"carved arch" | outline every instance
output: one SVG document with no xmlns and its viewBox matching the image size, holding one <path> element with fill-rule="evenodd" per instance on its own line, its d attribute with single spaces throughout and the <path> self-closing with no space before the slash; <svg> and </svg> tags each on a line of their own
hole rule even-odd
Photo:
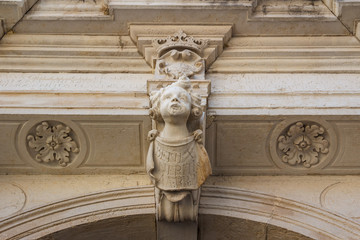
<svg viewBox="0 0 360 240">
<path fill-rule="evenodd" d="M 353 240 L 360 239 L 360 224 L 348 218 L 321 208 L 292 200 L 255 192 L 235 188 L 216 186 L 203 186 L 199 209 L 199 214 L 205 214 L 225 216 L 250 220 L 264 223 L 284 228 L 311 238 L 320 240 L 325 239 L 327 240 L 332 239 L 340 240 L 344 239 Z"/>
<path fill-rule="evenodd" d="M 61 230 L 79 225 L 116 217 L 125 216 L 151 214 L 155 214 L 154 193 L 154 187 L 150 186 L 139 187 L 114 190 L 91 194 L 61 201 L 36 208 L 17 214 L 0 222 L 0 239 L 37 239 L 44 236 Z"/>
<path fill-rule="evenodd" d="M 265 223 L 293 231 L 314 239 L 360 239 L 360 224 L 339 214 L 317 207 L 287 199 L 240 189 L 218 186 L 203 186 L 199 214 L 217 215 L 250 220 Z M 0 222 L 0 239 L 36 239 L 61 230 L 83 224 L 117 217 L 150 214 L 155 215 L 154 190 L 153 186 L 143 186 L 141 187 L 121 189 L 91 194 L 54 203 L 17 214 Z"/>
</svg>

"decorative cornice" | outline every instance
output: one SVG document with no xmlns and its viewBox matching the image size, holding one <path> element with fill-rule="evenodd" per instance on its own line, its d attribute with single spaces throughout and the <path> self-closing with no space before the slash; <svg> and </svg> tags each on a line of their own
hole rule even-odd
<svg viewBox="0 0 360 240">
<path fill-rule="evenodd" d="M 228 46 L 214 64 L 209 68 L 208 73 L 360 73 L 360 43 L 354 36 L 339 37 L 327 37 L 234 37 L 229 41 Z"/>
<path fill-rule="evenodd" d="M 38 72 L 43 73 L 50 72 L 97 73 L 151 73 L 151 69 L 146 63 L 141 55 L 137 52 L 137 48 L 128 36 L 95 36 L 73 35 L 41 35 L 31 34 L 27 35 L 19 34 L 8 34 L 0 41 L 0 72 Z"/>
<path fill-rule="evenodd" d="M 349 35 L 349 30 L 342 23 L 347 24 L 346 17 L 339 19 L 323 4 L 332 0 L 316 1 L 283 1 L 269 0 L 265 1 L 247 0 L 184 1 L 180 0 L 142 0 L 130 1 L 112 0 L 108 1 L 104 0 L 93 1 L 53 0 L 50 1 L 41 1 L 32 9 L 25 16 L 15 27 L 15 32 L 42 34 L 77 34 L 126 35 L 128 31 L 128 26 L 134 23 L 170 24 L 189 24 L 210 25 L 225 24 L 233 26 L 234 35 L 239 35 L 243 36 L 250 35 L 262 36 L 267 35 L 277 35 L 281 36 L 290 35 L 296 36 L 311 35 Z M 89 20 L 94 22 L 88 24 Z"/>
<path fill-rule="evenodd" d="M 5 0 L 1 1 L 0 2 L 0 38 L 8 31 L 13 28 L 18 21 L 22 19 L 22 18 L 26 13 L 38 0 Z"/>
<path fill-rule="evenodd" d="M 150 9 L 160 9 L 163 11 L 167 9 L 174 9 L 185 10 L 183 9 L 189 10 L 194 9 L 207 10 L 216 8 L 217 9 L 247 9 L 256 6 L 256 0 L 230 0 L 232 1 L 224 0 L 219 0 L 207 1 L 205 2 L 201 0 L 193 0 L 189 1 L 179 0 L 160 0 L 162 1 L 154 0 L 134 0 L 130 1 L 116 0 L 111 0 L 108 6 L 112 9 L 139 9 L 143 10 Z"/>
<path fill-rule="evenodd" d="M 324 4 L 332 11 L 335 16 L 337 16 L 344 26 L 359 39 L 360 39 L 359 27 L 359 22 L 360 2 L 357 0 L 323 0 Z"/>
<path fill-rule="evenodd" d="M 59 1 L 57 0 L 51 0 L 43 1 L 45 0 L 40 0 L 38 4 L 34 5 L 30 12 L 23 17 L 25 21 L 33 20 L 40 21 L 47 21 L 51 20 L 55 21 L 60 20 L 64 21 L 81 20 L 89 20 L 96 21 L 111 20 L 114 18 L 109 13 L 108 5 L 108 0 L 85 0 L 81 1 L 63 0 Z"/>
</svg>

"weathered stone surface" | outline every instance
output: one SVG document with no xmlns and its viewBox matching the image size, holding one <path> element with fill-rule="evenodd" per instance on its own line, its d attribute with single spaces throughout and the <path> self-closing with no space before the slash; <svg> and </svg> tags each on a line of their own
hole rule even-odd
<svg viewBox="0 0 360 240">
<path fill-rule="evenodd" d="M 145 173 L 146 132 L 157 127 L 161 134 L 181 137 L 178 131 L 168 135 L 159 121 L 151 123 L 147 115 L 150 107 L 148 92 L 166 87 L 171 81 L 156 82 L 162 77 L 178 79 L 182 74 L 196 79 L 190 86 L 202 96 L 198 104 L 209 113 L 195 126 L 183 126 L 183 133 L 189 134 L 198 129 L 206 130 L 206 144 L 215 174 L 204 183 L 200 204 L 200 237 L 207 239 L 309 239 L 360 239 L 359 180 L 357 176 L 343 176 L 349 174 L 358 175 L 360 171 L 359 155 L 360 127 L 360 85 L 359 2 L 355 0 L 268 0 L 200 1 L 176 0 L 172 1 L 146 0 L 125 1 L 121 0 L 41 0 L 26 14 L 36 0 L 7 0 L 0 3 L 0 36 L 11 29 L 0 41 L 0 172 L 0 219 L 0 239 L 77 238 L 131 238 L 154 239 L 156 206 L 153 195 L 159 196 Z M 157 55 L 153 42 L 180 30 L 208 43 L 201 54 L 192 47 L 193 55 L 177 44 L 167 56 L 161 48 Z M 191 230 L 163 228 L 157 233 L 172 233 L 177 237 L 196 238 L 196 227 L 194 222 Z M 188 185 L 202 183 L 210 172 L 199 167 L 200 174 L 188 171 L 193 178 Z M 170 190 L 165 197 L 176 201 L 182 197 L 192 200 L 189 195 L 177 195 Z M 203 151 L 199 159 L 209 161 L 202 147 L 200 151 L 189 151 L 191 156 Z M 49 132 L 35 133 L 38 126 L 46 126 Z M 190 139 L 199 142 L 201 133 L 197 131 Z M 201 193 L 194 190 L 191 195 L 198 201 Z M 158 152 L 167 153 L 166 149 L 157 145 Z M 168 178 L 160 187 L 172 184 Z M 174 187 L 183 188 L 186 184 L 180 183 Z M 188 164 L 190 158 L 179 158 Z M 159 78 L 153 79 L 153 69 Z M 63 144 L 61 151 L 54 149 Z"/>
<path fill-rule="evenodd" d="M 231 237 L 252 236 L 264 235 L 267 228 L 268 237 L 274 237 L 284 233 L 289 239 L 297 235 L 283 229 L 279 231 L 273 229 L 270 225 L 298 232 L 316 239 L 340 239 L 360 234 L 360 225 L 358 221 L 358 204 L 356 191 L 352 191 L 359 185 L 359 178 L 355 176 L 299 176 L 290 178 L 286 176 L 255 176 L 251 177 L 210 177 L 204 187 L 200 205 L 200 224 L 201 236 L 216 237 L 215 240 L 225 236 Z M 127 222 L 128 217 L 139 215 L 149 219 L 147 214 L 151 214 L 151 218 L 155 221 L 154 191 L 152 187 L 143 187 L 151 183 L 146 175 L 124 175 L 96 176 L 92 175 L 78 176 L 27 176 L 11 175 L 0 177 L 1 185 L 11 182 L 20 188 L 27 200 L 22 209 L 10 213 L 1 220 L 0 234 L 21 234 L 18 236 L 43 236 L 69 228 L 57 236 L 67 236 L 73 227 L 81 225 L 74 230 L 81 232 L 86 228 L 96 236 L 102 232 L 108 236 L 112 236 L 108 227 L 112 228 L 117 220 Z M 10 191 L 6 191 L 0 197 L 1 202 L 17 202 L 22 198 Z M 131 221 L 130 229 L 137 229 L 137 225 Z M 49 228 L 42 228 L 40 222 L 48 224 Z M 212 215 L 210 219 L 206 219 L 206 215 Z M 118 226 L 120 231 L 124 231 L 122 226 Z M 252 221 L 258 222 L 255 224 L 248 224 Z M 137 234 L 135 230 L 128 234 Z M 99 229 L 93 222 L 98 222 Z M 39 227 L 34 228 L 34 224 Z M 59 221 L 63 224 L 58 225 Z M 323 236 L 332 236 L 327 238 Z"/>
<path fill-rule="evenodd" d="M 129 216 L 103 220 L 98 222 L 85 224 L 74 227 L 50 234 L 43 237 L 39 238 L 39 240 L 65 240 L 69 239 L 78 240 L 96 240 L 100 239 L 115 240 L 139 239 L 150 240 L 155 240 L 156 238 L 154 215 L 136 215 L 134 216 Z"/>
<path fill-rule="evenodd" d="M 0 40 L 4 34 L 13 28 L 18 21 L 22 19 L 22 18 L 25 14 L 37 1 L 38 0 L 8 0 L 4 1 L 0 1 L 0 22 L 2 23 L 0 29 Z"/>
<path fill-rule="evenodd" d="M 26 203 L 26 196 L 24 192 L 21 188 L 14 184 L 6 182 L 0 182 L 0 194 L 1 198 L 0 215 L 0 219 L 9 216 L 18 212 L 22 210 L 24 207 Z"/>
<path fill-rule="evenodd" d="M 311 240 L 312 238 L 307 237 L 297 233 L 281 228 L 268 224 L 256 222 L 250 220 L 238 219 L 229 217 L 209 215 L 201 215 L 200 220 L 200 233 L 199 231 L 200 239 L 207 240 L 220 240 L 224 239 L 229 240 L 233 239 L 242 240 L 261 240 L 265 239 L 272 240 Z"/>
<path fill-rule="evenodd" d="M 103 1 L 94 2 L 88 1 L 81 5 L 76 1 L 69 0 L 65 1 L 40 1 L 15 28 L 16 31 L 26 33 L 32 32 L 43 33 L 60 33 L 64 31 L 59 25 L 60 21 L 68 33 L 94 33 L 126 35 L 129 23 L 139 22 L 153 24 L 161 23 L 166 24 L 174 22 L 174 19 L 185 24 L 201 23 L 205 25 L 214 24 L 230 23 L 234 25 L 234 35 L 283 35 L 287 34 L 296 35 L 345 35 L 349 33 L 343 25 L 320 0 L 310 1 L 266 1 L 258 6 L 258 2 L 254 0 L 248 1 L 241 0 L 231 1 L 168 1 L 136 1 L 128 2 L 113 0 L 102 6 Z M 84 20 L 96 20 L 89 27 Z M 77 15 L 72 14 L 71 10 L 78 11 Z M 63 10 L 64 5 L 68 7 L 67 11 Z M 273 7 L 265 5 L 278 6 Z M 67 14 L 68 18 L 64 19 Z"/>
</svg>

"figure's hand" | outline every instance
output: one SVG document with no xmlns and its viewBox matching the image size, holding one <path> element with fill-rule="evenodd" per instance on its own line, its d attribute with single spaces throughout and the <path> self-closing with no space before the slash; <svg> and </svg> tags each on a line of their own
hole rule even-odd
<svg viewBox="0 0 360 240">
<path fill-rule="evenodd" d="M 154 130 L 150 130 L 148 133 L 148 141 L 152 141 L 155 140 L 156 136 L 157 138 L 158 132 L 156 129 L 152 129 Z"/>
<path fill-rule="evenodd" d="M 193 132 L 193 133 L 195 141 L 199 143 L 202 143 L 202 134 L 203 134 L 202 130 L 199 129 Z"/>
</svg>

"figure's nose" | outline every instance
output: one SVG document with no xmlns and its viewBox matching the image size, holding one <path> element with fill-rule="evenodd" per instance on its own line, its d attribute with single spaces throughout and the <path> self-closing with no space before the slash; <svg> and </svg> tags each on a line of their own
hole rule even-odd
<svg viewBox="0 0 360 240">
<path fill-rule="evenodd" d="M 178 98 L 177 97 L 173 97 L 171 101 L 172 102 L 179 102 Z"/>
</svg>

